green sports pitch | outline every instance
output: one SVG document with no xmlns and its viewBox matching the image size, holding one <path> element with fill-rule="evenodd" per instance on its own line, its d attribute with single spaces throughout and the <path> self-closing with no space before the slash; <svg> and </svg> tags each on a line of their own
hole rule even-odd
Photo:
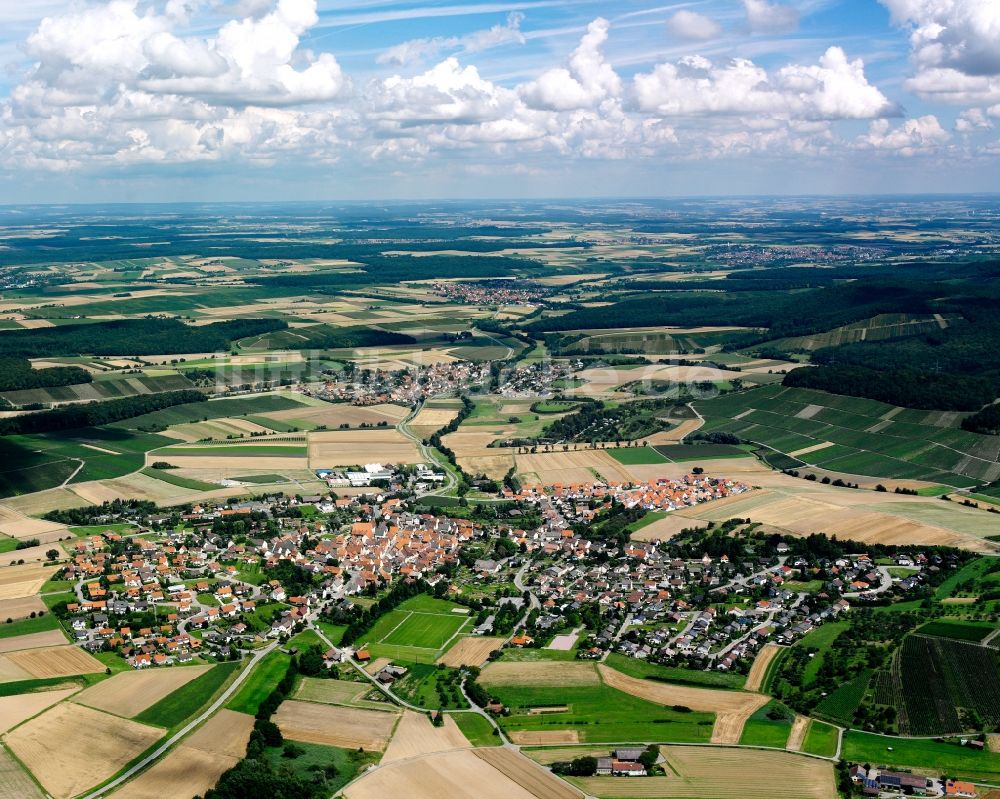
<svg viewBox="0 0 1000 799">
<path fill-rule="evenodd" d="M 366 635 L 361 637 L 373 658 L 388 657 L 394 660 L 418 663 L 433 663 L 471 624 L 471 619 L 466 609 L 452 603 L 425 596 L 418 596 L 410 599 L 380 618 Z"/>
</svg>

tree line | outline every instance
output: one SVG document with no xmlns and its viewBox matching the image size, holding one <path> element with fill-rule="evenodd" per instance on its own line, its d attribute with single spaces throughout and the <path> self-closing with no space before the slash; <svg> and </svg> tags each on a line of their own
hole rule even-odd
<svg viewBox="0 0 1000 799">
<path fill-rule="evenodd" d="M 75 385 L 92 382 L 92 375 L 86 370 L 77 366 L 58 366 L 35 370 L 27 358 L 11 356 L 9 357 L 0 357 L 0 391 L 15 391 Z"/>
</svg>

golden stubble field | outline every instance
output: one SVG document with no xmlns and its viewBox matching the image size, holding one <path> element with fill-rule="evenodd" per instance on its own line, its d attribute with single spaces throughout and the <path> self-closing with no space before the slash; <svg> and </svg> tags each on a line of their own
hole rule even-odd
<svg viewBox="0 0 1000 799">
<path fill-rule="evenodd" d="M 37 594 L 44 583 L 58 570 L 58 566 L 46 566 L 36 563 L 22 565 L 6 566 L 0 567 L 0 600 L 21 599 L 32 596 Z"/>
<path fill-rule="evenodd" d="M 667 762 L 669 776 L 628 779 L 609 777 L 578 778 L 573 781 L 590 795 L 613 799 L 688 799 L 697 796 L 718 799 L 836 799 L 837 794 L 832 763 L 787 752 L 690 746 L 662 746 L 661 751 Z"/>
<path fill-rule="evenodd" d="M 425 714 L 404 710 L 392 738 L 380 762 L 382 766 L 398 761 L 434 753 L 470 748 L 471 745 L 450 715 L 445 715 L 443 726 L 435 728 Z"/>
<path fill-rule="evenodd" d="M 596 686 L 600 684 L 601 679 L 593 663 L 544 661 L 528 662 L 497 661 L 491 663 L 482 670 L 479 682 L 485 686 L 505 685 L 510 686 L 554 687 L 575 687 Z"/>
<path fill-rule="evenodd" d="M 518 474 L 528 483 L 539 483 L 545 486 L 551 486 L 557 483 L 565 484 L 591 482 L 595 481 L 598 475 L 606 481 L 628 482 L 633 479 L 630 471 L 603 450 L 580 449 L 576 450 L 514 455 Z"/>
<path fill-rule="evenodd" d="M 748 691 L 760 691 L 769 666 L 783 647 L 770 643 L 763 646 L 756 656 L 747 677 L 744 688 Z"/>
<path fill-rule="evenodd" d="M 474 796 L 478 799 L 581 799 L 582 795 L 578 790 L 555 777 L 519 753 L 501 748 L 450 751 L 396 762 L 371 772 L 346 788 L 344 792 L 345 799 L 384 799 L 398 797 L 409 799 L 438 799 Z"/>
<path fill-rule="evenodd" d="M 461 639 L 443 655 L 438 659 L 437 663 L 456 668 L 465 665 L 478 667 L 485 663 L 492 652 L 501 648 L 505 639 L 497 637 L 479 636 L 468 636 Z"/>
<path fill-rule="evenodd" d="M 116 715 L 130 718 L 135 716 L 189 682 L 209 670 L 211 665 L 178 667 L 163 669 L 122 672 L 83 691 L 75 701 L 81 704 Z"/>
<path fill-rule="evenodd" d="M 309 468 L 322 468 L 379 463 L 385 464 L 418 463 L 422 461 L 416 446 L 413 442 L 394 429 L 360 430 L 315 432 L 309 434 Z"/>
<path fill-rule="evenodd" d="M 200 728 L 149 769 L 111 795 L 111 799 L 184 799 L 203 794 L 216 784 L 222 773 L 231 768 L 244 756 L 254 720 L 250 715 L 222 709 Z"/>
<path fill-rule="evenodd" d="M 74 796 L 108 779 L 156 742 L 163 734 L 162 730 L 117 717 L 70 702 L 65 702 L 55 706 L 5 735 L 5 743 L 48 792 L 58 799 Z"/>
<path fill-rule="evenodd" d="M 0 682 L 16 681 L 22 679 L 37 679 L 72 676 L 93 673 L 102 673 L 107 669 L 105 665 L 78 647 L 67 645 L 60 645 L 5 653 L 0 656 Z"/>
<path fill-rule="evenodd" d="M 385 749 L 400 715 L 394 712 L 362 709 L 291 700 L 285 700 L 272 718 L 285 737 L 297 741 L 354 749 L 361 747 L 368 751 L 381 751 Z"/>
<path fill-rule="evenodd" d="M 69 687 L 38 691 L 31 693 L 4 697 L 0 698 L 0 734 L 7 732 L 23 722 L 41 713 L 45 710 L 79 691 L 79 686 L 71 684 Z"/>
</svg>

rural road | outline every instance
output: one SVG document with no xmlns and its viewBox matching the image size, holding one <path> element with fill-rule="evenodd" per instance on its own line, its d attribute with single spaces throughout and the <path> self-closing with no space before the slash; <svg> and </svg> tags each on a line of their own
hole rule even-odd
<svg viewBox="0 0 1000 799">
<path fill-rule="evenodd" d="M 423 444 L 423 440 L 409 429 L 409 424 L 419 413 L 423 408 L 425 400 L 421 400 L 408 415 L 397 424 L 396 429 L 405 437 L 415 444 L 421 456 L 429 466 L 437 466 L 445 471 L 446 481 L 444 485 L 426 492 L 422 495 L 436 495 L 445 494 L 456 486 L 457 481 L 450 469 L 441 466 L 438 460 L 431 453 L 431 448 Z"/>
<path fill-rule="evenodd" d="M 264 657 L 278 647 L 280 642 L 276 641 L 253 653 L 248 664 L 217 700 L 202 713 L 165 741 L 155 750 L 114 779 L 99 789 L 83 796 L 79 799 L 99 799 L 130 779 L 162 756 L 178 742 L 222 708 L 248 678 L 254 669 Z"/>
</svg>

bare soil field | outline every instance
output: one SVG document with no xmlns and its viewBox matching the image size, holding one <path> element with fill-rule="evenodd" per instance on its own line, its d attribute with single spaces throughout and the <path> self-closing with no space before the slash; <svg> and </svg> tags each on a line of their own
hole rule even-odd
<svg viewBox="0 0 1000 799">
<path fill-rule="evenodd" d="M 526 746 L 563 744 L 574 744 L 580 742 L 578 730 L 545 730 L 543 731 L 522 731 L 512 732 L 507 735 L 513 743 Z"/>
<path fill-rule="evenodd" d="M 285 737 L 293 740 L 353 749 L 361 747 L 368 751 L 381 751 L 385 749 L 398 718 L 396 713 L 344 707 L 291 700 L 285 700 L 273 718 Z"/>
<path fill-rule="evenodd" d="M 782 648 L 774 644 L 766 644 L 758 653 L 755 658 L 746 680 L 745 687 L 746 691 L 758 691 L 760 690 L 769 665 Z"/>
<path fill-rule="evenodd" d="M 5 742 L 48 792 L 58 799 L 74 796 L 106 780 L 161 738 L 162 730 L 115 717 L 74 703 L 61 703 L 7 734 Z"/>
<path fill-rule="evenodd" d="M 209 670 L 211 666 L 187 666 L 150 670 L 122 672 L 83 691 L 75 701 L 93 708 L 129 718 L 133 717 L 197 677 Z"/>
<path fill-rule="evenodd" d="M 62 631 L 57 629 L 0 639 L 0 653 L 6 653 L 24 650 L 65 645 L 68 641 Z"/>
<path fill-rule="evenodd" d="M 792 726 L 789 736 L 786 743 L 786 748 L 791 751 L 800 751 L 812 720 L 807 717 L 796 714 Z"/>
<path fill-rule="evenodd" d="M 625 797 L 632 799 L 686 799 L 693 796 L 710 797 L 714 799 L 837 799 L 832 763 L 786 752 L 702 747 L 667 747 L 660 747 L 668 765 L 667 771 L 670 776 L 629 779 L 610 777 L 593 777 L 574 780 L 586 793 L 610 799 Z"/>
<path fill-rule="evenodd" d="M 383 464 L 416 463 L 422 461 L 415 444 L 394 429 L 382 430 L 333 431 L 313 433 L 309 434 L 309 467 L 314 468 L 355 465 L 378 462 Z"/>
<path fill-rule="evenodd" d="M 36 678 L 46 678 L 78 675 L 92 673 L 100 673 L 105 671 L 105 665 L 78 647 L 67 645 L 48 648 L 41 648 L 8 653 L 0 656 Z"/>
<path fill-rule="evenodd" d="M 4 697 L 0 698 L 0 734 L 5 733 L 25 721 L 41 713 L 57 703 L 77 692 L 80 688 L 74 685 L 71 687 L 54 690 L 39 691 L 31 693 Z"/>
<path fill-rule="evenodd" d="M 637 679 L 600 664 L 598 668 L 605 684 L 634 696 L 663 705 L 684 705 L 696 711 L 713 712 L 717 714 L 712 737 L 713 743 L 738 743 L 746 720 L 757 710 L 769 701 L 769 696 L 745 692 L 716 690 L 669 684 Z"/>
<path fill-rule="evenodd" d="M 460 750 L 429 755 L 421 758 L 399 761 L 374 771 L 349 786 L 343 792 L 346 799 L 385 799 L 389 797 L 404 797 L 410 799 L 461 799 L 465 797 L 479 799 L 578 799 L 579 793 L 543 772 L 535 789 L 537 793 L 524 787 L 478 755 L 488 750 Z"/>
<path fill-rule="evenodd" d="M 435 727 L 424 714 L 404 710 L 391 741 L 385 751 L 380 763 L 384 765 L 400 760 L 435 753 L 469 748 L 471 745 L 450 715 L 445 715 L 443 727 Z"/>
<path fill-rule="evenodd" d="M 6 748 L 0 746 L 0 799 L 45 799 L 44 795 L 37 785 L 15 759 Z"/>
<path fill-rule="evenodd" d="M 13 599 L 19 599 L 37 594 L 42 585 L 59 569 L 55 566 L 43 566 L 39 564 L 28 564 L 16 566 L 0 567 L 0 600 Z"/>
<path fill-rule="evenodd" d="M 552 661 L 520 662 L 497 661 L 489 664 L 482 672 L 479 680 L 484 686 L 497 685 L 554 687 L 563 686 L 595 686 L 601 682 L 593 663 L 577 663 Z"/>
<path fill-rule="evenodd" d="M 0 600 L 0 619 L 5 620 L 9 618 L 15 621 L 30 617 L 31 613 L 47 612 L 47 608 L 45 604 L 38 595 L 35 595 L 21 598 Z"/>
<path fill-rule="evenodd" d="M 518 473 L 524 477 L 527 483 L 533 479 L 548 487 L 557 483 L 567 484 L 593 481 L 598 474 L 605 480 L 627 482 L 633 479 L 630 472 L 603 450 L 586 450 L 531 454 L 515 456 Z"/>
<path fill-rule="evenodd" d="M 437 663 L 456 668 L 465 665 L 478 667 L 485 663 L 490 653 L 500 648 L 504 641 L 503 637 L 469 636 L 460 639 L 456 644 L 437 660 Z"/>
<path fill-rule="evenodd" d="M 248 715 L 222 709 L 180 745 L 152 767 L 111 795 L 112 799 L 185 799 L 202 794 L 215 785 L 222 773 L 235 765 L 244 755 L 254 719 Z"/>
</svg>

